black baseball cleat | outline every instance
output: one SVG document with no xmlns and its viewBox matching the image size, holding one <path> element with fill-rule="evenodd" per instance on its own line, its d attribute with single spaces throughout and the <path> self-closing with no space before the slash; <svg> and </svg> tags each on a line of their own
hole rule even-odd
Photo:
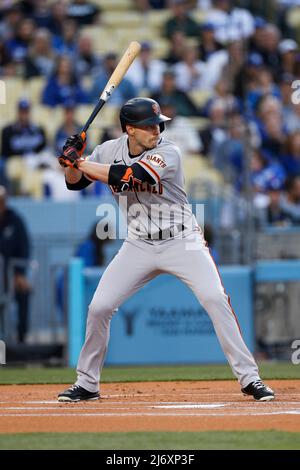
<svg viewBox="0 0 300 470">
<path fill-rule="evenodd" d="M 269 401 L 274 400 L 275 396 L 275 395 L 272 389 L 267 386 L 260 380 L 255 380 L 257 381 L 252 382 L 246 387 L 241 389 L 242 393 L 245 395 L 249 395 L 253 396 L 255 400 L 260 401 Z"/>
<path fill-rule="evenodd" d="M 90 392 L 86 390 L 80 386 L 75 384 L 58 395 L 58 401 L 61 402 L 75 402 L 87 400 L 95 400 L 100 398 L 99 392 Z"/>
</svg>

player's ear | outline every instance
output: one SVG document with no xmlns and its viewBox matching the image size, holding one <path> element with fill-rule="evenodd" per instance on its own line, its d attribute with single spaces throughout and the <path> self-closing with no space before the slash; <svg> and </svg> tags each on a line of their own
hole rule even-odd
<svg viewBox="0 0 300 470">
<path fill-rule="evenodd" d="M 126 124 L 126 130 L 128 135 L 133 136 L 135 133 L 135 127 L 128 124 Z"/>
</svg>

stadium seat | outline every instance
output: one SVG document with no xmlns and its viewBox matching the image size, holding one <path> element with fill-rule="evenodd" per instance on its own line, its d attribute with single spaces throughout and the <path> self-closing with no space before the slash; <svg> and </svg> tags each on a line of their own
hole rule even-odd
<svg viewBox="0 0 300 470">
<path fill-rule="evenodd" d="M 52 139 L 55 132 L 60 124 L 62 120 L 62 108 L 56 107 L 58 108 L 50 108 L 41 104 L 37 104 L 32 107 L 32 119 L 35 124 L 42 126 L 45 130 L 48 138 Z"/>
<path fill-rule="evenodd" d="M 190 117 L 188 118 L 190 123 L 196 130 L 200 130 L 204 128 L 209 123 L 209 119 L 204 118 L 200 117 Z"/>
<path fill-rule="evenodd" d="M 212 96 L 212 92 L 207 90 L 201 90 L 197 89 L 189 92 L 189 95 L 192 100 L 198 107 L 202 107 L 207 103 L 208 99 Z"/>
<path fill-rule="evenodd" d="M 26 90 L 28 94 L 29 99 L 31 100 L 33 104 L 37 104 L 37 105 L 41 103 L 41 98 L 42 90 L 44 89 L 45 85 L 45 78 L 41 77 L 36 77 L 31 79 L 26 82 Z"/>
<path fill-rule="evenodd" d="M 22 97 L 26 97 L 29 98 L 28 93 L 24 85 L 24 81 L 20 78 L 11 77 L 5 80 L 5 85 L 6 95 L 5 104 L 0 104 L 0 120 L 1 126 L 5 125 L 11 122 L 15 118 L 16 114 L 16 108 L 18 100 Z"/>
<path fill-rule="evenodd" d="M 103 19 L 103 25 L 109 27 L 120 28 L 118 29 L 124 28 L 128 29 L 132 27 L 136 27 L 140 26 L 143 21 L 143 17 L 140 13 L 133 11 L 126 11 L 128 12 L 120 11 L 115 11 L 111 12 L 104 12 L 102 17 Z"/>
<path fill-rule="evenodd" d="M 6 170 L 7 176 L 10 180 L 17 181 L 21 179 L 23 174 L 24 174 L 26 165 L 25 164 L 23 157 L 17 156 L 11 156 L 11 157 L 7 159 L 6 166 Z"/>
<path fill-rule="evenodd" d="M 95 128 L 90 128 L 88 132 L 88 138 L 87 136 L 89 147 L 89 148 L 94 149 L 95 145 L 99 145 L 102 134 L 103 133 L 101 129 Z"/>
<path fill-rule="evenodd" d="M 147 15 L 147 21 L 149 25 L 149 27 L 162 31 L 163 27 L 167 20 L 171 17 L 171 13 L 170 10 L 166 9 L 164 10 L 159 10 L 155 11 L 155 10 L 150 11 Z"/>
<path fill-rule="evenodd" d="M 194 20 L 201 24 L 202 23 L 205 21 L 207 15 L 207 11 L 202 10 L 198 8 L 193 10 L 191 15 Z"/>
<path fill-rule="evenodd" d="M 37 199 L 41 199 L 43 196 L 43 186 L 42 179 L 41 170 L 32 170 L 26 169 L 20 181 L 20 185 L 21 193 L 25 195 L 28 195 L 32 197 Z"/>
<path fill-rule="evenodd" d="M 152 40 L 153 52 L 153 57 L 159 59 L 161 59 L 167 56 L 169 51 L 170 45 L 168 40 L 163 38 L 158 37 Z"/>
<path fill-rule="evenodd" d="M 103 54 L 112 50 L 118 52 L 120 48 L 119 42 L 116 38 L 116 34 L 114 30 L 110 28 L 99 25 L 84 27 L 81 30 L 81 35 L 84 36 L 90 37 L 92 41 L 95 53 L 102 55 Z"/>
<path fill-rule="evenodd" d="M 300 8 L 299 6 L 295 6 L 295 7 L 289 9 L 287 15 L 287 21 L 290 27 L 296 28 L 300 26 Z"/>
<path fill-rule="evenodd" d="M 103 12 L 120 11 L 127 11 L 132 9 L 134 5 L 133 0 L 93 0 L 93 3 L 100 7 Z"/>
<path fill-rule="evenodd" d="M 210 162 L 204 157 L 197 155 L 191 155 L 183 158 L 183 163 L 185 178 L 185 184 L 188 195 L 193 195 L 193 198 L 197 198 L 202 199 L 206 196 L 207 190 L 207 184 L 219 187 L 223 184 L 223 179 L 221 173 L 216 170 L 212 168 Z"/>
<path fill-rule="evenodd" d="M 76 107 L 76 119 L 79 123 L 83 123 L 86 122 L 90 115 L 94 107 L 94 105 L 80 105 Z"/>
</svg>

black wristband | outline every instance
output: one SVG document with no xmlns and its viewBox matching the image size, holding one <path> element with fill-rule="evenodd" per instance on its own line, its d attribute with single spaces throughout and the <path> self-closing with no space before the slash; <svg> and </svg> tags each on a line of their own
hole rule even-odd
<svg viewBox="0 0 300 470">
<path fill-rule="evenodd" d="M 80 190 L 85 188 L 89 186 L 92 182 L 85 177 L 84 174 L 82 174 L 81 179 L 76 183 L 69 183 L 66 179 L 66 185 L 69 190 Z"/>
</svg>

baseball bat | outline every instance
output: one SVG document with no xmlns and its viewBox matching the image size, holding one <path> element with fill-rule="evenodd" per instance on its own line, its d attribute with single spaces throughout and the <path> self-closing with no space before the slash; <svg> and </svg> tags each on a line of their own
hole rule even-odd
<svg viewBox="0 0 300 470">
<path fill-rule="evenodd" d="M 130 66 L 135 59 L 141 48 L 141 46 L 138 42 L 134 41 L 129 44 L 129 45 L 120 60 L 107 83 L 99 99 L 92 112 L 81 131 L 80 134 L 83 140 L 85 141 L 86 133 L 91 124 L 101 109 L 108 100 L 115 89 L 119 84 Z"/>
</svg>

